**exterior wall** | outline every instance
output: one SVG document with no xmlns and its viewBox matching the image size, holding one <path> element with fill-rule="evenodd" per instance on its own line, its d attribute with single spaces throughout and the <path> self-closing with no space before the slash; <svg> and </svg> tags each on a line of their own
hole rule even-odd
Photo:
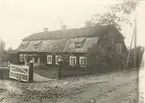
<svg viewBox="0 0 145 103">
<path fill-rule="evenodd" d="M 80 66 L 79 63 L 79 57 L 85 55 L 82 53 L 65 53 L 61 54 L 63 53 L 59 54 L 61 53 L 56 54 L 48 53 L 48 55 L 52 55 L 52 64 L 49 65 L 48 63 L 47 66 L 52 67 L 58 67 L 58 66 L 55 61 L 56 58 L 54 57 L 57 55 L 61 55 L 61 56 L 64 66 L 64 67 L 68 68 L 66 67 L 70 67 L 70 63 L 68 62 L 70 62 L 69 58 L 71 57 L 69 56 L 76 56 L 76 66 L 74 67 L 79 67 Z M 46 61 L 46 63 L 47 63 L 47 62 Z"/>
<path fill-rule="evenodd" d="M 40 58 L 40 64 L 45 63 L 46 63 L 46 53 L 42 52 L 41 53 L 35 52 L 19 52 L 18 55 L 18 59 L 20 63 L 20 55 L 23 55 L 24 56 L 25 54 L 26 58 L 22 60 L 28 63 L 32 58 L 33 61 L 33 57 L 34 57 L 38 56 L 36 57 Z M 39 60 L 38 59 L 38 61 L 39 61 Z"/>
<path fill-rule="evenodd" d="M 110 44 L 110 40 L 108 39 L 110 39 L 110 35 L 109 34 L 111 34 L 113 37 L 114 41 L 113 39 L 115 45 L 116 44 L 122 44 L 122 53 L 126 53 L 125 54 L 127 53 L 127 49 L 125 44 L 124 39 L 122 35 L 116 31 L 114 33 L 113 31 L 112 35 L 111 32 L 109 33 L 109 32 L 105 34 L 102 34 L 99 39 L 98 42 L 99 46 L 101 44 L 108 44 L 106 45 Z"/>
<path fill-rule="evenodd" d="M 8 61 L 9 61 L 13 64 L 19 64 L 19 57 L 18 53 L 14 53 L 16 54 L 9 54 L 8 57 Z"/>
</svg>

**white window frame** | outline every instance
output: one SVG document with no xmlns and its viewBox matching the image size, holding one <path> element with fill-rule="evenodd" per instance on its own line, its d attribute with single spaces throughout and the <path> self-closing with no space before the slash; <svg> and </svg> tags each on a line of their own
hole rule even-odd
<svg viewBox="0 0 145 103">
<path fill-rule="evenodd" d="M 80 67 L 87 67 L 87 57 L 85 56 L 81 56 L 80 55 L 79 60 Z M 85 59 L 86 59 L 86 63 L 85 61 L 83 65 L 82 63 L 82 60 Z"/>
<path fill-rule="evenodd" d="M 52 64 L 52 59 L 52 55 L 47 55 L 47 64 Z M 49 62 L 49 59 L 48 58 L 51 58 Z"/>
<path fill-rule="evenodd" d="M 75 42 L 75 48 L 81 48 L 81 42 Z"/>
<path fill-rule="evenodd" d="M 71 67 L 76 66 L 76 60 L 77 60 L 76 56 L 70 56 L 70 63 L 69 61 L 70 65 L 71 66 L 73 66 Z M 72 59 L 74 59 L 75 60 L 74 65 Z"/>
<path fill-rule="evenodd" d="M 121 53 L 122 51 L 122 44 L 116 44 L 116 51 L 117 53 Z"/>
<path fill-rule="evenodd" d="M 24 61 L 24 55 L 23 54 L 19 54 L 19 59 L 20 61 Z"/>
<path fill-rule="evenodd" d="M 60 58 L 61 60 L 61 55 L 56 55 L 55 58 L 55 62 L 58 66 L 58 59 L 56 58 Z"/>
</svg>

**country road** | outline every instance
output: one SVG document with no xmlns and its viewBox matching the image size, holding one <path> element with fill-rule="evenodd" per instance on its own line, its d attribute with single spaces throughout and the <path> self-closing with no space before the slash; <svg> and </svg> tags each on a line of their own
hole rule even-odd
<svg viewBox="0 0 145 103">
<path fill-rule="evenodd" d="M 137 84 L 137 75 L 136 71 L 127 72 L 115 73 L 108 74 L 100 76 L 96 76 L 94 75 L 70 78 L 59 81 L 53 81 L 38 83 L 33 83 L 29 84 L 25 83 L 16 83 L 18 82 L 11 83 L 11 81 L 8 82 L 10 83 L 5 82 L 1 82 L 0 85 L 2 89 L 2 84 L 5 84 L 5 87 L 10 89 L 3 89 L 3 93 L 1 89 L 0 92 L 0 103 L 137 103 L 137 89 L 138 91 Z M 12 88 L 11 89 L 16 87 L 19 86 L 24 87 L 22 88 L 16 89 L 11 92 L 10 87 Z M 13 84 L 15 84 L 15 86 L 11 87 L 12 85 Z M 7 85 L 10 84 L 11 84 L 11 85 Z"/>
<path fill-rule="evenodd" d="M 117 78 L 106 82 L 93 84 L 92 85 L 88 85 L 80 90 L 82 91 L 82 92 L 78 94 L 70 96 L 70 97 L 60 99 L 55 103 L 137 103 L 137 89 L 136 76 L 134 75 L 127 75 L 129 76 L 119 77 L 115 77 Z"/>
</svg>

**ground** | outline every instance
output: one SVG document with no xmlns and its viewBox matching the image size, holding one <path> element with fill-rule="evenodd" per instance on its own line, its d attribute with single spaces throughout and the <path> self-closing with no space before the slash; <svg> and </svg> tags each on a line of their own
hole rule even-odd
<svg viewBox="0 0 145 103">
<path fill-rule="evenodd" d="M 75 77 L 65 78 L 61 80 L 50 80 L 46 82 L 25 83 L 18 83 L 20 82 L 6 80 L 0 81 L 0 103 L 137 103 L 138 98 L 137 93 L 138 90 L 137 85 L 137 72 L 133 70 L 131 71 L 122 71 L 99 75 L 90 75 Z"/>
</svg>

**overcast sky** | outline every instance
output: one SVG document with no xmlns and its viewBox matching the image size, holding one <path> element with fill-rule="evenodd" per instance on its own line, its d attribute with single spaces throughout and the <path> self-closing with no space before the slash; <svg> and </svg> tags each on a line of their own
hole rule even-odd
<svg viewBox="0 0 145 103">
<path fill-rule="evenodd" d="M 83 27 L 85 21 L 90 19 L 92 15 L 96 14 L 97 13 L 101 13 L 105 11 L 104 6 L 106 5 L 110 5 L 121 2 L 121 0 L 71 0 L 0 0 L 0 38 L 2 38 L 6 43 L 6 48 L 11 47 L 15 50 L 19 45 L 20 44 L 22 39 L 27 36 L 33 33 L 42 31 L 44 27 L 48 27 L 50 31 L 51 30 L 56 30 L 60 29 L 60 21 L 64 21 L 62 22 L 67 25 L 68 28 L 74 28 Z M 143 44 L 143 32 L 145 21 L 145 20 L 142 19 L 145 18 L 145 14 L 143 10 L 145 10 L 145 2 L 142 1 L 139 7 L 138 8 L 138 33 L 139 37 L 138 38 L 139 44 Z M 132 32 L 133 31 L 129 28 L 125 28 L 124 32 L 126 36 L 126 44 L 129 45 Z"/>
</svg>

